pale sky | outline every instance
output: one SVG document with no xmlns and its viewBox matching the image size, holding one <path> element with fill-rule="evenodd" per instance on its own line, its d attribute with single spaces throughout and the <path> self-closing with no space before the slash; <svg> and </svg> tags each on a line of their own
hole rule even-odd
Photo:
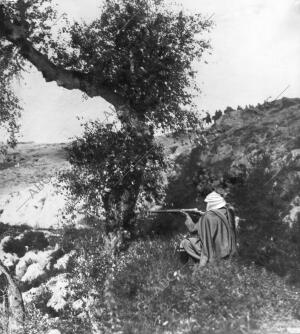
<svg viewBox="0 0 300 334">
<path fill-rule="evenodd" d="M 289 85 L 288 89 L 283 95 L 289 97 L 300 97 L 300 0 L 183 0 L 183 7 L 189 10 L 201 12 L 208 17 L 212 15 L 216 25 L 210 35 L 213 50 L 211 56 L 206 56 L 207 64 L 197 64 L 196 68 L 200 71 L 197 80 L 202 92 L 196 100 L 198 108 L 213 113 L 218 109 L 224 110 L 228 106 L 234 107 L 260 103 L 269 97 L 275 98 Z M 81 133 L 80 122 L 76 117 L 81 117 L 86 120 L 98 118 L 104 119 L 103 114 L 104 110 L 109 110 L 108 104 L 100 98 L 84 100 L 80 91 L 70 91 L 57 87 L 55 83 L 46 83 L 38 72 L 33 70 L 24 76 L 24 80 L 17 85 L 17 92 L 23 102 L 24 109 L 23 114 L 20 140 L 42 142 L 61 142 Z M 90 20 L 96 16 L 99 0 L 59 0 L 59 7 L 71 17 L 78 19 Z"/>
</svg>

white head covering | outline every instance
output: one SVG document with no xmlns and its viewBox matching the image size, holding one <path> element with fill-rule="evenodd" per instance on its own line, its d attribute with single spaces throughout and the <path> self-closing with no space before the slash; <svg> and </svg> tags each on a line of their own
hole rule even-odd
<svg viewBox="0 0 300 334">
<path fill-rule="evenodd" d="M 207 196 L 204 200 L 207 204 L 206 210 L 208 211 L 211 210 L 219 209 L 225 206 L 226 204 L 226 202 L 222 196 L 214 191 L 207 195 Z"/>
</svg>

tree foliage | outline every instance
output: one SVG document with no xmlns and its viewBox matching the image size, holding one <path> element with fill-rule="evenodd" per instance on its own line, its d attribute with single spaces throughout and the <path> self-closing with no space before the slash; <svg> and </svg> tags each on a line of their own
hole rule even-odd
<svg viewBox="0 0 300 334">
<path fill-rule="evenodd" d="M 19 71 L 17 64 L 13 61 L 14 53 L 14 49 L 11 45 L 7 45 L 0 49 L 0 127 L 4 132 L 8 133 L 7 139 L 7 144 L 14 146 L 16 142 L 16 135 L 19 129 L 18 120 L 20 116 L 21 107 L 18 99 L 13 90 L 12 84 L 14 79 L 18 75 Z M 1 154 L 5 152 L 6 146 L 0 145 Z"/>
<path fill-rule="evenodd" d="M 168 9 L 162 0 L 142 1 L 138 0 L 132 1 L 118 0 L 114 1 L 105 1 L 100 18 L 90 24 L 82 23 L 76 23 L 70 27 L 70 39 L 69 48 L 60 50 L 53 59 L 57 63 L 66 68 L 92 74 L 95 86 L 100 78 L 120 96 L 130 108 L 136 112 L 139 118 L 145 121 L 151 122 L 154 126 L 166 129 L 175 128 L 184 123 L 192 126 L 195 120 L 190 113 L 184 112 L 182 106 L 190 106 L 192 102 L 192 94 L 188 89 L 196 88 L 193 84 L 195 73 L 192 68 L 192 62 L 200 57 L 209 46 L 208 42 L 202 39 L 196 39 L 197 35 L 209 28 L 210 22 L 205 20 L 199 15 L 186 15 L 181 11 L 176 13 Z"/>
<path fill-rule="evenodd" d="M 193 84 L 195 73 L 192 66 L 194 60 L 199 59 L 209 47 L 208 41 L 201 37 L 201 33 L 209 30 L 212 22 L 204 19 L 200 14 L 186 14 L 182 11 L 169 10 L 162 0 L 136 0 L 132 1 L 124 0 L 104 1 L 101 16 L 90 23 L 65 24 L 55 35 L 51 26 L 57 19 L 57 13 L 48 0 L 19 0 L 1 5 L 0 15 L 3 21 L 0 27 L 0 32 L 3 36 L 2 41 L 9 40 L 19 51 L 18 55 L 28 60 L 42 72 L 46 80 L 54 81 L 68 89 L 78 88 L 88 95 L 99 95 L 119 108 L 124 105 L 135 111 L 142 120 L 151 122 L 156 126 L 168 129 L 188 124 L 193 126 L 195 118 L 182 107 L 191 105 Z M 107 97 L 101 90 L 104 86 L 114 97 Z"/>
<path fill-rule="evenodd" d="M 72 169 L 62 174 L 62 180 L 67 182 L 67 187 L 76 200 L 83 199 L 85 204 L 84 208 L 90 213 L 99 217 L 104 217 L 109 222 L 106 228 L 110 231 L 119 226 L 117 217 L 123 214 L 128 216 L 122 218 L 126 223 L 125 229 L 132 229 L 129 223 L 133 216 L 133 211 L 138 209 L 138 204 L 142 208 L 148 207 L 163 199 L 163 183 L 161 171 L 166 167 L 163 149 L 160 145 L 152 142 L 152 134 L 145 135 L 137 132 L 131 127 L 116 129 L 113 124 L 102 124 L 98 120 L 84 125 L 84 135 L 76 139 L 67 150 L 69 154 L 69 160 L 72 165 Z M 133 206 L 127 215 L 124 202 L 128 202 Z"/>
<path fill-rule="evenodd" d="M 103 126 L 97 122 L 91 124 L 85 131 L 84 136 L 73 143 L 69 151 L 72 170 L 68 177 L 70 190 L 79 197 L 84 197 L 91 207 L 101 199 L 110 225 L 127 226 L 132 219 L 140 194 L 147 193 L 149 198 L 154 195 L 154 180 L 158 180 L 157 171 L 164 167 L 161 150 L 154 142 L 154 131 L 177 131 L 188 130 L 201 131 L 200 121 L 193 103 L 193 95 L 199 91 L 194 81 L 195 77 L 193 62 L 200 59 L 203 54 L 210 46 L 203 34 L 210 29 L 212 22 L 203 18 L 200 14 L 190 14 L 167 6 L 164 0 L 106 0 L 102 2 L 101 14 L 90 23 L 80 22 L 69 23 L 63 16 L 59 29 L 55 24 L 60 18 L 50 0 L 17 0 L 0 4 L 0 44 L 7 43 L 15 51 L 20 62 L 30 63 L 42 74 L 46 81 L 55 81 L 58 85 L 68 89 L 78 89 L 88 96 L 99 96 L 113 105 L 119 124 L 119 130 L 114 131 L 112 125 Z M 116 182 L 121 177 L 121 183 Z"/>
</svg>

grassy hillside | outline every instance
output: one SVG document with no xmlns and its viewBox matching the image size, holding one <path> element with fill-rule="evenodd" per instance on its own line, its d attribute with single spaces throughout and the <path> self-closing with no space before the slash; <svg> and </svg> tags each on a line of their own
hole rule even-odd
<svg viewBox="0 0 300 334">
<path fill-rule="evenodd" d="M 298 219 L 300 189 L 297 182 L 300 170 L 299 160 L 300 154 L 300 99 L 282 99 L 242 110 L 227 109 L 224 114 L 207 132 L 207 147 L 194 147 L 188 139 L 174 141 L 169 138 L 158 138 L 166 146 L 166 154 L 174 162 L 168 176 L 166 206 L 187 207 L 197 205 L 201 207 L 204 188 L 213 187 L 226 195 L 227 199 L 234 203 L 241 218 L 239 245 L 239 257 L 200 269 L 193 262 L 183 266 L 176 255 L 175 249 L 186 231 L 177 228 L 183 222 L 169 217 L 151 221 L 141 217 L 139 221 L 143 235 L 126 247 L 119 258 L 112 258 L 108 250 L 110 245 L 97 230 L 66 227 L 62 230 L 43 231 L 22 226 L 21 222 L 40 221 L 40 225 L 56 219 L 51 215 L 62 201 L 53 200 L 53 190 L 46 186 L 26 204 L 20 214 L 15 215 L 13 203 L 21 196 L 12 197 L 8 203 L 7 196 L 12 190 L 23 194 L 36 182 L 53 175 L 54 171 L 68 167 L 62 145 L 45 145 L 21 144 L 15 152 L 10 152 L 9 160 L 1 165 L 1 197 L 7 199 L 1 219 L 6 216 L 6 223 L 21 225 L 16 228 L 6 224 L 0 224 L 0 259 L 6 265 L 21 287 L 27 312 L 26 329 L 29 334 L 47 333 L 49 329 L 58 329 L 62 334 L 105 333 L 158 333 L 219 333 L 248 334 L 294 333 L 300 328 L 300 291 L 297 279 L 300 255 L 300 223 Z M 262 156 L 265 160 L 254 160 Z"/>
<path fill-rule="evenodd" d="M 45 144 L 25 143 L 21 143 L 14 149 L 9 150 L 8 155 L 5 159 L 2 156 L 2 162 L 0 159 L 0 197 L 11 192 L 19 191 L 43 179 L 53 175 L 56 171 L 66 167 L 68 165 L 64 150 L 65 144 Z"/>
</svg>

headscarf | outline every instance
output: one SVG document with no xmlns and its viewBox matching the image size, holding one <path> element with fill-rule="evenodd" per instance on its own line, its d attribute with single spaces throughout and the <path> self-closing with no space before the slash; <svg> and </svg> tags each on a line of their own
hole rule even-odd
<svg viewBox="0 0 300 334">
<path fill-rule="evenodd" d="M 207 204 L 206 209 L 207 211 L 212 210 L 220 209 L 226 205 L 226 201 L 224 199 L 221 195 L 214 191 L 207 195 L 207 196 L 204 200 Z"/>
</svg>

